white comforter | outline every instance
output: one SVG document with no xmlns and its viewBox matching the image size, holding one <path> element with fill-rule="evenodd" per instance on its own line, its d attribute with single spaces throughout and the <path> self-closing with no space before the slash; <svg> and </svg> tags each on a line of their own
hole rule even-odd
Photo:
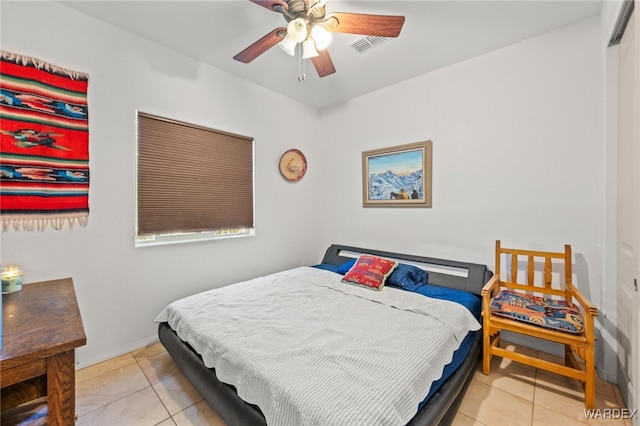
<svg viewBox="0 0 640 426">
<path fill-rule="evenodd" d="M 457 303 L 433 299 L 417 294 L 388 287 L 379 292 L 342 283 L 336 273 L 309 267 L 301 267 L 187 297 L 168 305 L 155 320 L 159 322 L 168 322 L 182 340 L 187 341 L 202 357 L 207 367 L 215 368 L 219 380 L 235 386 L 241 399 L 260 406 L 268 425 L 404 425 L 415 415 L 419 404 L 427 395 L 432 382 L 441 377 L 442 371 L 467 333 L 481 327 L 469 311 Z"/>
</svg>

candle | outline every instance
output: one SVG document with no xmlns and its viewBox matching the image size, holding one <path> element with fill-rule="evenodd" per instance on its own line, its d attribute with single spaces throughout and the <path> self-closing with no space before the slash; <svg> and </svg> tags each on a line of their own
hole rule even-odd
<svg viewBox="0 0 640 426">
<path fill-rule="evenodd" d="M 2 283 L 2 294 L 11 293 L 19 291 L 22 289 L 22 285 L 23 275 L 22 269 L 18 266 L 8 266 L 4 268 L 0 274 L 0 278 Z"/>
</svg>

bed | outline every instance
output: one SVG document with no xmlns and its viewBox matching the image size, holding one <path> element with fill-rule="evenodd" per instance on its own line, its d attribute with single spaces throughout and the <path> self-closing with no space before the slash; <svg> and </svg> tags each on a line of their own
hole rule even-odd
<svg viewBox="0 0 640 426">
<path fill-rule="evenodd" d="M 480 323 L 480 295 L 482 287 L 492 275 L 485 265 L 334 244 L 328 248 L 322 261 L 312 267 L 301 267 L 182 299 L 167 306 L 156 319 L 160 341 L 193 385 L 227 424 L 247 426 L 271 424 L 393 424 L 424 425 L 451 424 L 474 373 L 481 353 L 482 330 L 467 318 L 472 317 Z M 342 272 L 363 255 L 371 255 L 427 270 L 428 284 L 413 292 L 386 287 L 378 292 L 342 283 Z M 394 361 L 378 363 L 367 355 L 370 351 L 383 352 L 378 341 L 363 356 L 358 351 L 368 347 L 366 343 L 353 343 L 353 330 L 335 331 L 333 325 L 324 326 L 324 321 L 336 319 L 341 325 L 357 327 L 365 335 L 373 330 L 374 339 L 389 325 L 404 330 L 426 324 L 447 323 L 443 316 L 445 311 L 461 311 L 468 329 L 430 334 L 428 339 L 412 339 L 408 342 L 397 343 L 394 338 L 405 333 L 389 330 L 390 336 L 378 338 L 390 342 L 391 346 L 408 345 L 400 354 L 413 354 L 400 361 L 397 353 Z M 304 323 L 320 324 L 338 335 L 329 335 L 316 327 L 303 339 L 312 349 L 312 357 L 299 373 L 294 370 L 301 361 L 281 361 L 294 352 L 309 353 L 310 349 L 288 347 L 265 348 L 289 333 L 289 325 L 296 325 L 310 310 L 327 316 L 319 321 L 305 319 Z M 275 327 L 269 326 L 269 313 L 245 326 L 233 313 L 245 309 L 253 316 L 252 302 L 277 307 L 277 320 L 287 319 Z M 414 371 L 413 359 L 420 366 L 419 356 L 430 350 L 431 342 L 441 338 L 448 347 L 448 355 L 436 355 L 437 361 L 427 361 L 432 367 Z M 221 335 L 226 343 L 235 330 L 244 330 L 238 345 L 221 349 L 203 334 L 210 332 Z M 226 316 L 218 307 L 210 309 L 208 304 L 241 291 L 242 303 L 231 304 L 231 314 Z M 363 318 L 360 306 L 380 320 L 371 328 L 357 324 L 348 314 Z M 283 401 L 301 390 L 312 394 L 303 398 L 300 408 L 287 406 Z M 290 301 L 298 306 L 310 299 L 313 305 L 293 314 L 296 306 L 282 310 L 280 299 L 297 298 Z M 324 349 L 335 346 L 347 349 L 347 354 L 334 355 L 323 365 Z M 355 366 L 372 370 L 362 378 L 351 378 L 351 372 L 343 368 Z M 385 404 L 372 401 L 373 406 L 359 411 L 366 403 L 360 396 L 367 393 L 367 401 L 380 394 Z M 411 381 L 409 390 L 387 383 L 388 375 L 392 380 Z M 349 390 L 342 386 L 326 391 L 334 380 L 350 380 Z M 277 331 L 270 335 L 270 330 L 251 333 L 264 323 Z M 270 339 L 254 345 L 251 334 Z M 220 321 L 197 326 L 188 321 Z M 327 369 L 335 364 L 341 373 L 335 375 Z M 248 364 L 242 367 L 236 359 L 246 359 Z M 363 387 L 360 391 L 351 388 L 361 382 Z M 383 417 L 367 417 L 370 412 Z M 292 381 L 280 382 L 282 376 Z M 386 314 L 400 316 L 387 319 Z M 273 294 L 257 293 L 264 290 Z"/>
</svg>

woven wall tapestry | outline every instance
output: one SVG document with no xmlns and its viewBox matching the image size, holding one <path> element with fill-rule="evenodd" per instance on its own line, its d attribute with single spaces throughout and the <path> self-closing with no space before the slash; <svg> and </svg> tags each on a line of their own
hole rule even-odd
<svg viewBox="0 0 640 426">
<path fill-rule="evenodd" d="M 4 231 L 11 228 L 18 230 L 43 230 L 50 224 L 56 229 L 62 229 L 66 223 L 72 227 L 76 222 L 85 227 L 88 219 L 89 163 L 89 137 L 87 97 L 88 75 L 53 65 L 38 59 L 0 50 L 0 216 Z"/>
</svg>

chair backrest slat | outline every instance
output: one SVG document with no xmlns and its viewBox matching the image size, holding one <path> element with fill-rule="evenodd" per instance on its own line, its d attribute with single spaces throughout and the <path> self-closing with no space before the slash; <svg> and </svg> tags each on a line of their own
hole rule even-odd
<svg viewBox="0 0 640 426">
<path fill-rule="evenodd" d="M 565 275 L 564 284 L 565 282 L 564 288 L 566 292 L 566 296 L 564 297 L 568 300 L 571 300 L 572 296 L 566 284 L 573 284 L 572 278 L 573 274 L 572 273 L 572 251 L 570 245 L 565 245 Z"/>
<path fill-rule="evenodd" d="M 534 258 L 533 254 L 528 256 L 527 277 L 527 281 L 528 285 L 533 286 L 534 284 L 534 271 L 535 269 Z"/>
<path fill-rule="evenodd" d="M 549 295 L 564 297 L 569 300 L 573 299 L 566 284 L 572 284 L 572 257 L 570 245 L 565 245 L 565 252 L 552 252 L 532 250 L 523 250 L 508 248 L 502 248 L 499 239 L 496 243 L 496 262 L 495 267 L 496 275 L 500 276 L 502 261 L 508 262 L 507 256 L 511 257 L 508 271 L 511 275 L 504 278 L 503 285 L 513 289 L 518 289 L 535 293 L 539 292 Z M 519 265 L 518 260 L 526 257 L 526 271 L 524 265 Z M 519 266 L 523 269 L 522 282 L 518 279 Z M 560 271 L 564 267 L 564 278 Z"/>
<path fill-rule="evenodd" d="M 546 288 L 549 289 L 552 287 L 552 267 L 551 258 L 549 257 L 545 257 L 544 274 L 544 283 Z"/>
</svg>

